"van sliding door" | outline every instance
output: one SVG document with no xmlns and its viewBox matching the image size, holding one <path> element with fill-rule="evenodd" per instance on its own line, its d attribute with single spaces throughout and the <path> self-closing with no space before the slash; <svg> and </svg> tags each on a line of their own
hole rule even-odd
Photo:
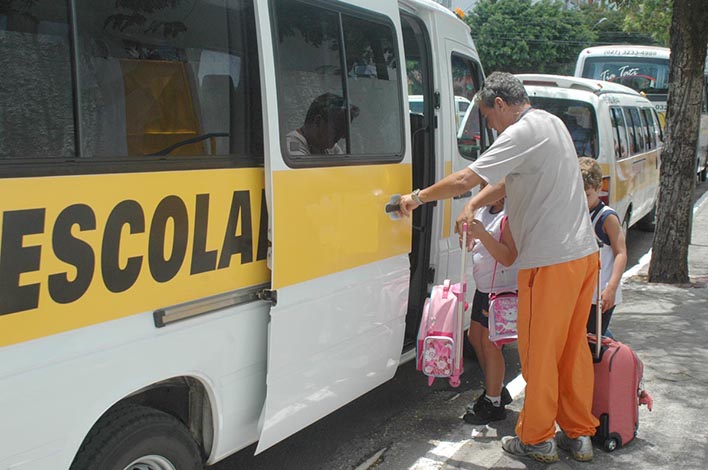
<svg viewBox="0 0 708 470">
<path fill-rule="evenodd" d="M 411 191 L 411 168 L 403 94 L 405 71 L 401 67 L 400 21 L 396 3 L 355 0 L 347 2 L 280 0 L 259 5 L 261 37 L 273 40 L 263 46 L 264 65 L 266 140 L 266 190 L 269 203 L 273 305 L 270 316 L 267 368 L 267 395 L 261 420 L 262 427 L 257 453 L 267 448 L 391 378 L 396 371 L 403 341 L 409 280 L 410 219 L 393 220 L 383 210 L 391 195 Z"/>
</svg>

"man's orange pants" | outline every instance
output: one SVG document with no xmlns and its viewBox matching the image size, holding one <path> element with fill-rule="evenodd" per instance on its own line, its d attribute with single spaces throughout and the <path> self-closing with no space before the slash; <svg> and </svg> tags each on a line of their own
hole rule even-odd
<svg viewBox="0 0 708 470">
<path fill-rule="evenodd" d="M 518 308 L 518 347 L 523 378 L 527 381 L 524 404 L 516 426 L 516 433 L 523 443 L 533 445 L 549 439 L 555 435 L 555 422 L 572 438 L 584 435 L 594 435 L 598 420 L 591 414 L 592 406 L 594 373 L 591 353 L 588 345 L 586 327 L 599 269 L 599 258 L 596 253 L 580 259 L 539 268 L 520 270 L 518 276 L 519 299 Z"/>
</svg>

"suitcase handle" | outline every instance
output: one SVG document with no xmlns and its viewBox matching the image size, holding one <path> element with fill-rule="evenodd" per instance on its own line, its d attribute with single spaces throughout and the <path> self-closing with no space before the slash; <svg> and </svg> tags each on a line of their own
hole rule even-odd
<svg viewBox="0 0 708 470">
<path fill-rule="evenodd" d="M 598 258 L 597 298 L 596 309 L 596 337 L 595 358 L 598 359 L 600 358 L 602 342 L 602 336 L 601 332 L 602 326 L 602 314 L 601 283 L 601 261 L 599 255 Z"/>
<path fill-rule="evenodd" d="M 461 268 L 460 275 L 460 299 L 458 299 L 457 326 L 456 331 L 458 335 L 458 339 L 455 344 L 456 350 L 454 361 L 454 369 L 458 374 L 461 373 L 460 366 L 462 351 L 463 333 L 463 319 L 465 302 L 466 286 L 466 268 L 467 246 L 468 224 L 463 222 L 462 229 Z"/>
</svg>

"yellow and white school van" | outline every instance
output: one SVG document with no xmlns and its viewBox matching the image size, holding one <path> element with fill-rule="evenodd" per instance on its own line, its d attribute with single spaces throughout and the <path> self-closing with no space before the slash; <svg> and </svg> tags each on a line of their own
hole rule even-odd
<svg viewBox="0 0 708 470">
<path fill-rule="evenodd" d="M 430 0 L 254 0 L 126 3 L 109 0 L 36 0 L 0 12 L 0 302 L 0 469 L 30 470 L 200 469 L 257 441 L 260 452 L 391 378 L 402 361 L 411 357 L 423 301 L 431 285 L 448 276 L 448 259 L 460 255 L 452 228 L 455 210 L 468 196 L 419 209 L 413 219 L 393 219 L 384 209 L 392 197 L 432 183 L 467 162 L 457 150 L 455 96 L 473 97 L 484 77 L 467 25 L 447 10 Z M 408 94 L 423 96 L 421 112 L 409 113 Z"/>
<path fill-rule="evenodd" d="M 630 88 L 617 84 L 597 80 L 563 76 L 535 74 L 516 75 L 523 81 L 533 106 L 554 114 L 564 121 L 573 139 L 578 157 L 587 156 L 597 160 L 603 171 L 603 198 L 620 216 L 624 231 L 638 223 L 640 228 L 653 231 L 659 184 L 659 169 L 663 135 L 656 110 L 648 99 Z"/>
</svg>

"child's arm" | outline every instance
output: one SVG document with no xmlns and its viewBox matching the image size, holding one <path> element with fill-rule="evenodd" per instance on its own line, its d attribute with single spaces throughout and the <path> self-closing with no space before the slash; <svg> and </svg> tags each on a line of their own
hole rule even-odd
<svg viewBox="0 0 708 470">
<path fill-rule="evenodd" d="M 506 223 L 502 235 L 501 242 L 497 240 L 488 232 L 484 226 L 478 219 L 474 219 L 469 229 L 472 236 L 480 241 L 491 255 L 500 263 L 505 266 L 510 266 L 516 259 L 518 254 L 512 235 Z"/>
<path fill-rule="evenodd" d="M 625 269 L 627 260 L 627 251 L 625 238 L 618 218 L 613 214 L 605 218 L 601 229 L 606 233 L 609 239 L 615 258 L 612 268 L 612 272 L 608 284 L 601 294 L 603 311 L 607 310 L 615 305 L 615 296 L 621 280 L 622 275 Z"/>
</svg>

